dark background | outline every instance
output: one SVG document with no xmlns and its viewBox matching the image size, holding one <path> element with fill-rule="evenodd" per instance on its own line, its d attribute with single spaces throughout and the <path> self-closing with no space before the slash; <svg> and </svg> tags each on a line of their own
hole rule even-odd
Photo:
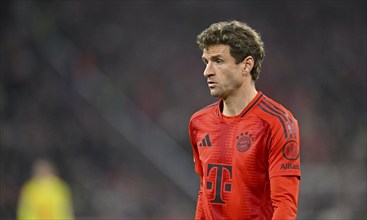
<svg viewBox="0 0 367 220">
<path fill-rule="evenodd" d="M 103 219 L 190 219 L 194 216 L 196 194 L 199 182 L 194 170 L 187 130 L 188 121 L 193 112 L 215 101 L 210 95 L 202 73 L 204 69 L 195 40 L 197 34 L 214 22 L 234 19 L 244 21 L 260 33 L 265 44 L 266 55 L 257 89 L 287 107 L 300 122 L 302 174 L 298 219 L 366 219 L 366 136 L 367 132 L 366 119 L 366 1 L 76 1 L 19 1 L 1 1 L 1 82 L 0 86 L 1 114 L 1 192 L 0 197 L 1 219 L 14 219 L 20 188 L 29 177 L 33 161 L 39 157 L 50 157 L 58 168 L 59 175 L 69 183 L 73 194 L 75 215 L 79 219 L 93 217 Z"/>
</svg>

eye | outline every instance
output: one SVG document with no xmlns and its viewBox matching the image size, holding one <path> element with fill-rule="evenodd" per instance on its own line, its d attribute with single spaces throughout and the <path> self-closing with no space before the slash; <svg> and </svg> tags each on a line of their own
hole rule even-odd
<svg viewBox="0 0 367 220">
<path fill-rule="evenodd" d="M 214 60 L 216 61 L 215 62 L 219 64 L 223 63 L 223 60 L 219 58 L 218 58 Z"/>
</svg>

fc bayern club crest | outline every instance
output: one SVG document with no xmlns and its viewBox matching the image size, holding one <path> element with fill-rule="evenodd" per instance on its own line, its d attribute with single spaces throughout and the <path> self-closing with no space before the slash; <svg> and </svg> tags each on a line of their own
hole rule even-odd
<svg viewBox="0 0 367 220">
<path fill-rule="evenodd" d="M 243 133 L 242 133 L 238 136 L 237 137 L 237 142 L 236 146 L 238 151 L 241 152 L 246 152 L 251 146 L 251 142 L 255 139 L 251 137 L 253 136 L 247 132 Z"/>
</svg>

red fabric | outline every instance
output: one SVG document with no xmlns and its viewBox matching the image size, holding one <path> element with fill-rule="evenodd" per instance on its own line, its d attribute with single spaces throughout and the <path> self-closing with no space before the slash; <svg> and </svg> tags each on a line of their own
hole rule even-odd
<svg viewBox="0 0 367 220">
<path fill-rule="evenodd" d="M 259 92 L 256 96 L 240 114 L 234 117 L 226 117 L 221 114 L 221 101 L 212 104 L 195 113 L 191 118 L 189 124 L 189 132 L 195 164 L 195 170 L 200 177 L 200 189 L 197 202 L 196 219 L 271 219 L 276 212 L 280 210 L 273 209 L 271 190 L 277 190 L 271 187 L 272 181 L 275 177 L 288 176 L 300 177 L 299 134 L 297 121 L 287 109 Z"/>
<path fill-rule="evenodd" d="M 278 176 L 270 179 L 271 184 L 271 198 L 274 211 L 272 220 L 292 220 L 296 219 L 297 208 L 298 204 L 299 182 L 299 177 L 282 177 Z"/>
</svg>

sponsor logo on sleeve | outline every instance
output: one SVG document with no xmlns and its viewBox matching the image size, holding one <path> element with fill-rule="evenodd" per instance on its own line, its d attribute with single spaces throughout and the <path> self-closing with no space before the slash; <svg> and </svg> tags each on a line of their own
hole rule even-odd
<svg viewBox="0 0 367 220">
<path fill-rule="evenodd" d="M 282 163 L 280 169 L 283 170 L 290 170 L 288 169 L 299 170 L 300 168 L 301 167 L 297 164 L 285 163 Z"/>
</svg>

